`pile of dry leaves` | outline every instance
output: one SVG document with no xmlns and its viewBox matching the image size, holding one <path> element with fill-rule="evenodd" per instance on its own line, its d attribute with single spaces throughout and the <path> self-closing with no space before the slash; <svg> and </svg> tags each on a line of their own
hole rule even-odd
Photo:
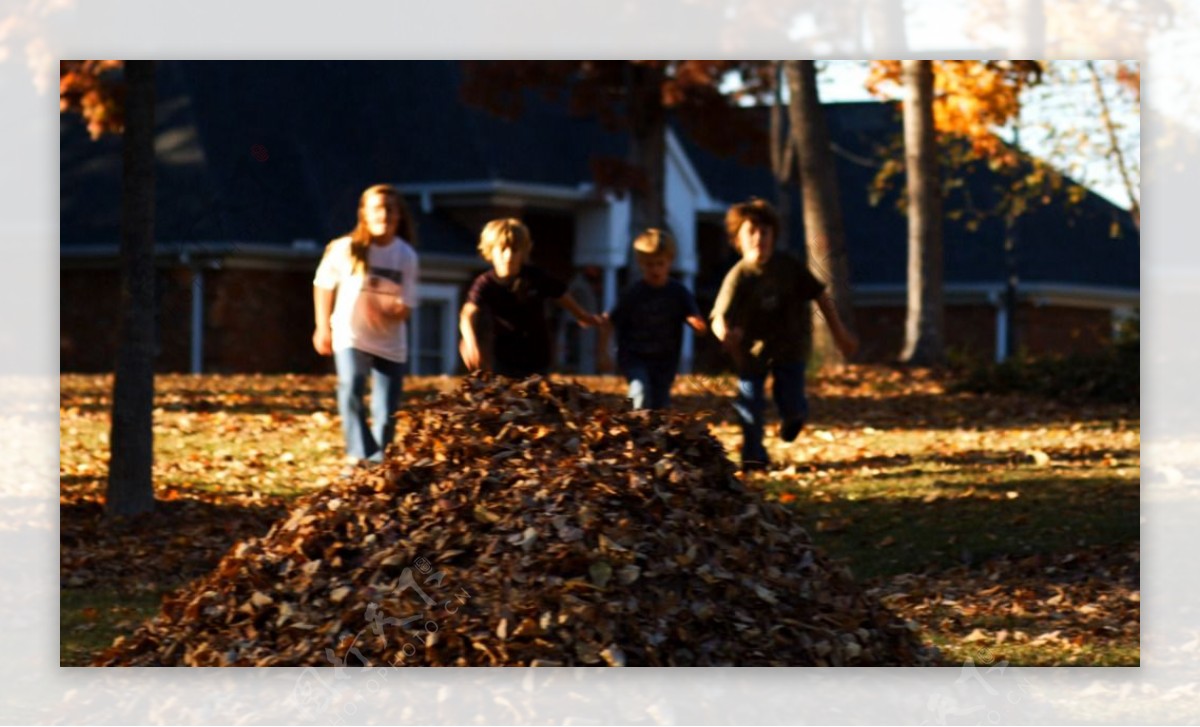
<svg viewBox="0 0 1200 727">
<path fill-rule="evenodd" d="M 584 387 L 534 378 L 519 382 L 471 377 L 457 391 L 401 414 L 397 444 L 384 464 L 304 498 L 264 536 L 236 544 L 212 573 L 164 599 L 162 614 L 103 652 L 97 665 L 915 665 L 932 661 L 911 629 L 823 556 L 787 510 L 744 488 L 706 425 L 682 416 L 617 411 Z"/>
</svg>

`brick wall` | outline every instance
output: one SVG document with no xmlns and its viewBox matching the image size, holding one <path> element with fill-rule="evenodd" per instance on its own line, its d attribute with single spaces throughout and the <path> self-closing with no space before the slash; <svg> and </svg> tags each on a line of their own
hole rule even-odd
<svg viewBox="0 0 1200 727">
<path fill-rule="evenodd" d="M 294 270 L 226 269 L 205 271 L 205 342 L 203 367 L 206 372 L 277 372 L 324 373 L 333 371 L 331 360 L 316 355 L 311 346 L 312 318 L 312 271 L 306 268 Z M 115 361 L 118 327 L 118 272 L 114 269 L 62 269 L 60 281 L 60 365 L 62 371 L 96 372 L 111 371 Z M 1019 347 L 1032 354 L 1094 352 L 1111 343 L 1111 315 L 1108 310 L 1024 305 L 1018 309 Z M 182 267 L 159 270 L 159 353 L 155 368 L 162 373 L 190 371 L 191 311 L 191 273 Z M 862 306 L 855 310 L 864 361 L 893 361 L 900 355 L 906 310 L 901 306 Z M 990 360 L 994 357 L 995 309 L 988 305 L 950 306 L 946 312 L 947 346 Z M 712 372 L 728 369 L 728 360 L 710 336 L 696 341 L 696 370 Z"/>
<path fill-rule="evenodd" d="M 312 373 L 332 371 L 331 359 L 318 356 L 312 348 L 311 339 L 313 327 L 312 271 L 226 269 L 208 274 L 206 281 L 207 315 L 205 330 L 205 370 L 215 372 L 293 372 Z"/>
<path fill-rule="evenodd" d="M 855 309 L 855 320 L 861 343 L 861 356 L 864 361 L 894 361 L 901 355 L 907 311 L 901 306 L 862 306 Z M 995 309 L 987 305 L 958 305 L 946 307 L 945 313 L 946 349 L 965 351 L 972 355 L 991 360 L 995 354 Z"/>
<path fill-rule="evenodd" d="M 235 269 L 205 270 L 204 371 L 209 372 L 284 372 L 323 373 L 332 371 L 332 360 L 318 356 L 311 347 L 312 319 L 312 270 Z M 61 371 L 92 372 L 112 371 L 115 361 L 118 331 L 119 274 L 115 269 L 63 269 L 60 278 L 60 367 Z M 162 268 L 158 274 L 158 353 L 155 369 L 160 372 L 187 372 L 191 364 L 191 272 L 182 268 Z"/>
<path fill-rule="evenodd" d="M 112 371 L 115 364 L 116 346 L 119 323 L 119 278 L 117 270 L 63 269 L 60 275 L 60 366 L 61 371 L 86 372 L 101 372 Z"/>
<path fill-rule="evenodd" d="M 1027 306 L 1021 306 L 1018 315 L 1019 346 L 1033 355 L 1049 353 L 1069 354 L 1074 353 L 1096 353 L 1112 343 L 1112 315 L 1108 310 L 1073 308 L 1062 306 Z"/>
<path fill-rule="evenodd" d="M 1096 353 L 1112 343 L 1112 316 L 1109 310 L 1023 304 L 1017 308 L 1018 349 L 1034 355 L 1084 353 Z M 945 313 L 947 348 L 992 361 L 995 355 L 995 308 L 987 305 L 948 306 Z M 862 356 L 864 361 L 888 361 L 897 359 L 902 349 L 906 311 L 902 306 L 864 306 L 856 309 L 856 323 L 862 344 Z"/>
</svg>

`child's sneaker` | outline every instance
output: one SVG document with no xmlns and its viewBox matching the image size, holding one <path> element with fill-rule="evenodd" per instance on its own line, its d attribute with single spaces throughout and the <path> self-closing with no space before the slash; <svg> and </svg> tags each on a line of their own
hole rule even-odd
<svg viewBox="0 0 1200 727">
<path fill-rule="evenodd" d="M 782 423 L 780 429 L 780 437 L 782 441 L 790 443 L 796 439 L 804 424 L 804 419 L 794 419 Z"/>
<path fill-rule="evenodd" d="M 765 471 L 769 469 L 771 463 L 767 461 L 748 460 L 741 463 L 740 470 L 743 474 L 747 474 L 755 472 Z"/>
<path fill-rule="evenodd" d="M 372 464 L 370 460 L 351 457 L 347 457 L 339 476 L 341 480 L 348 480 L 354 477 Z"/>
</svg>

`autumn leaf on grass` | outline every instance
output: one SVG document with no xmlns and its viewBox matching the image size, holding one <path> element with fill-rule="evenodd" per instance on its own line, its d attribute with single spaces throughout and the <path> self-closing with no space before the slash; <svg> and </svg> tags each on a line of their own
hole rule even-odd
<svg viewBox="0 0 1200 727">
<path fill-rule="evenodd" d="M 986 631 L 980 628 L 976 628 L 972 632 L 962 639 L 962 643 L 972 643 L 982 641 L 988 641 L 994 638 Z"/>
<path fill-rule="evenodd" d="M 853 524 L 853 520 L 849 518 L 829 518 L 816 521 L 816 528 L 817 532 L 828 533 L 835 533 L 844 531 Z"/>
<path fill-rule="evenodd" d="M 1048 466 L 1051 462 L 1051 458 L 1047 453 L 1039 449 L 1029 449 L 1026 453 L 1033 461 L 1036 466 Z"/>
</svg>

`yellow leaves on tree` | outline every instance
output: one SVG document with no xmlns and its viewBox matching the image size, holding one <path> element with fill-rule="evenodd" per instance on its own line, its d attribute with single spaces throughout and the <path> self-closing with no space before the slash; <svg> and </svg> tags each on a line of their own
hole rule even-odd
<svg viewBox="0 0 1200 727">
<path fill-rule="evenodd" d="M 116 71 L 123 67 L 123 60 L 93 60 L 71 61 L 60 61 L 60 112 L 78 112 L 86 119 L 88 131 L 94 140 L 106 133 L 121 133 L 124 128 L 124 105 L 125 87 Z"/>
<path fill-rule="evenodd" d="M 1040 81 L 1043 69 L 1039 61 L 1014 60 L 1004 61 L 942 60 L 933 62 L 935 99 L 933 111 L 936 129 L 941 133 L 963 137 L 969 140 L 975 153 L 1006 165 L 1015 163 L 1018 157 L 993 133 L 997 127 L 1002 127 L 1018 115 L 1020 90 Z M 877 95 L 884 95 L 901 85 L 901 62 L 893 60 L 873 61 L 867 83 L 868 90 Z"/>
</svg>

